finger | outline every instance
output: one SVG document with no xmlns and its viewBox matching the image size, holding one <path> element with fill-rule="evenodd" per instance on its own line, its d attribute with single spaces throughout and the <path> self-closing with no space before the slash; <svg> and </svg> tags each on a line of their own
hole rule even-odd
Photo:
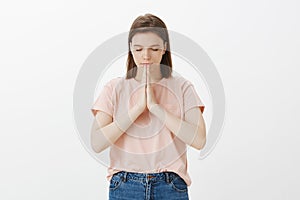
<svg viewBox="0 0 300 200">
<path fill-rule="evenodd" d="M 147 71 L 146 73 L 146 68 L 147 67 L 143 66 L 141 68 L 143 71 L 142 80 L 142 84 L 145 84 L 146 86 L 147 78 L 147 73 L 146 75 Z"/>
<path fill-rule="evenodd" d="M 147 85 L 151 86 L 149 85 L 150 83 L 150 71 L 149 70 L 150 66 L 148 64 L 146 68 L 147 74 Z"/>
<path fill-rule="evenodd" d="M 151 96 L 151 92 L 150 94 L 151 90 L 150 77 L 150 66 L 148 65 L 146 69 L 148 70 L 146 70 L 147 72 L 147 94 Z"/>
</svg>

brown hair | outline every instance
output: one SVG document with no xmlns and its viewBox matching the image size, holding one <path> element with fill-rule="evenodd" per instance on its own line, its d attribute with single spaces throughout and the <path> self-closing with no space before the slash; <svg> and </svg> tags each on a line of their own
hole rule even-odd
<svg viewBox="0 0 300 200">
<path fill-rule="evenodd" d="M 172 62 L 170 50 L 170 45 L 168 31 L 166 26 L 164 22 L 159 18 L 158 17 L 151 14 L 146 14 L 140 16 L 136 18 L 132 24 L 128 37 L 128 47 L 127 68 L 126 79 L 132 78 L 136 76 L 137 68 L 134 61 L 133 56 L 130 50 L 130 44 L 133 37 L 136 33 L 152 32 L 156 34 L 162 39 L 164 43 L 167 43 L 167 47 L 165 52 L 161 60 L 160 67 L 161 75 L 166 78 L 170 77 L 172 72 Z"/>
</svg>

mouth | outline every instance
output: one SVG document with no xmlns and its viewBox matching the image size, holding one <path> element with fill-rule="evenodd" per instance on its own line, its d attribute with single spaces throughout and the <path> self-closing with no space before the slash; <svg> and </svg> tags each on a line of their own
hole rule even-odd
<svg viewBox="0 0 300 200">
<path fill-rule="evenodd" d="M 151 65 L 153 63 L 141 63 L 141 65 Z"/>
</svg>

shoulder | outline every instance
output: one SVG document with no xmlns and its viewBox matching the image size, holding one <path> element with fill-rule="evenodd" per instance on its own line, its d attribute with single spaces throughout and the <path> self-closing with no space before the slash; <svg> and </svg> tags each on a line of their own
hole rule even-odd
<svg viewBox="0 0 300 200">
<path fill-rule="evenodd" d="M 114 78 L 113 78 L 104 84 L 105 87 L 114 88 L 125 78 L 121 77 L 116 77 Z"/>
<path fill-rule="evenodd" d="M 184 77 L 182 76 L 173 76 L 169 78 L 170 82 L 183 90 L 184 90 L 191 85 L 192 85 L 192 83 Z"/>
</svg>

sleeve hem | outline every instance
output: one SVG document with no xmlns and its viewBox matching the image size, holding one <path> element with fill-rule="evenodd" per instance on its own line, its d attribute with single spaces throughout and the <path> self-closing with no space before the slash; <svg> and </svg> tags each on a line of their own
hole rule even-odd
<svg viewBox="0 0 300 200">
<path fill-rule="evenodd" d="M 95 108 L 92 108 L 91 111 L 94 116 L 96 116 L 97 111 L 101 111 L 111 116 L 112 117 L 114 116 L 110 113 L 104 110 Z"/>
<path fill-rule="evenodd" d="M 191 109 L 197 107 L 199 107 L 202 114 L 204 112 L 205 106 L 203 105 L 195 105 L 193 106 L 192 106 L 185 110 L 185 112 L 186 112 Z"/>
</svg>

